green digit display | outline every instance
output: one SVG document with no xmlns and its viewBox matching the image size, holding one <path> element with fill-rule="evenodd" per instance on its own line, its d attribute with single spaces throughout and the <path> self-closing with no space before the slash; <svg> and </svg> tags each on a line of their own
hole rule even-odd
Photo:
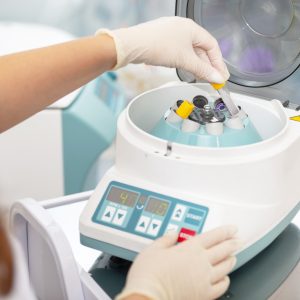
<svg viewBox="0 0 300 300">
<path fill-rule="evenodd" d="M 156 198 L 150 197 L 146 206 L 145 211 L 161 216 L 163 216 L 165 215 L 167 211 L 169 206 L 169 202 L 161 200 Z"/>
<path fill-rule="evenodd" d="M 136 204 L 139 194 L 134 192 L 129 191 L 122 189 L 114 187 L 112 187 L 109 192 L 107 196 L 107 200 L 113 202 L 131 207 L 134 207 Z"/>
</svg>

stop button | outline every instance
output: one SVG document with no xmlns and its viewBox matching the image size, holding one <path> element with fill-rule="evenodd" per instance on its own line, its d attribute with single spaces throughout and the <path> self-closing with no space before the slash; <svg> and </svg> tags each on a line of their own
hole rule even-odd
<svg viewBox="0 0 300 300">
<path fill-rule="evenodd" d="M 196 235 L 196 231 L 191 230 L 186 228 L 181 228 L 181 229 L 178 236 L 178 240 L 176 241 L 181 242 L 182 242 Z"/>
</svg>

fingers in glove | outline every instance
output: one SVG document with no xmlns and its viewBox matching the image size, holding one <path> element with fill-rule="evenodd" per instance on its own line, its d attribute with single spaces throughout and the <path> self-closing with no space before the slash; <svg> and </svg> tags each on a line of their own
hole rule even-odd
<svg viewBox="0 0 300 300">
<path fill-rule="evenodd" d="M 228 70 L 227 66 L 223 60 L 223 71 L 221 71 L 222 74 L 226 80 L 228 80 L 230 76 L 230 74 Z"/>
<path fill-rule="evenodd" d="M 176 244 L 177 242 L 178 237 L 178 233 L 174 231 L 171 231 L 166 234 L 153 242 L 149 247 L 148 245 L 148 249 L 159 249 L 168 248 Z"/>
<path fill-rule="evenodd" d="M 193 37 L 193 46 L 195 49 L 199 48 L 205 50 L 209 59 L 210 63 L 223 77 L 223 82 L 227 80 L 228 79 L 230 74 L 229 73 L 226 65 L 225 65 L 221 51 L 217 41 L 208 31 L 201 27 L 197 26 L 197 27 L 194 32 Z"/>
<path fill-rule="evenodd" d="M 207 55 L 213 67 L 217 69 L 221 74 L 224 78 L 224 81 L 228 79 L 228 71 L 223 59 L 221 51 L 218 45 L 216 48 L 212 49 L 207 51 Z"/>
<path fill-rule="evenodd" d="M 241 241 L 238 239 L 230 239 L 218 244 L 207 250 L 208 257 L 211 264 L 215 265 L 221 262 L 226 259 L 239 249 L 241 248 Z"/>
<path fill-rule="evenodd" d="M 230 284 L 230 280 L 228 276 L 227 276 L 212 286 L 211 295 L 211 299 L 216 299 L 222 296 L 227 290 Z"/>
<path fill-rule="evenodd" d="M 197 78 L 206 80 L 210 82 L 219 83 L 223 83 L 225 80 L 218 70 L 214 68 L 211 64 L 203 60 L 193 51 L 188 55 L 186 55 L 185 59 L 180 62 L 181 66 L 178 66 L 194 74 Z"/>
<path fill-rule="evenodd" d="M 194 50 L 196 54 L 200 59 L 209 64 L 210 64 L 210 61 L 207 55 L 206 51 L 203 50 L 203 49 L 196 47 L 198 48 L 194 48 Z"/>
<path fill-rule="evenodd" d="M 231 256 L 214 266 L 212 270 L 212 274 L 211 283 L 214 284 L 218 282 L 224 278 L 225 276 L 229 274 L 234 267 L 236 263 L 237 260 L 235 256 Z"/>
<path fill-rule="evenodd" d="M 222 54 L 220 48 L 216 39 L 207 31 L 203 28 L 202 28 L 198 26 L 194 33 L 193 41 L 193 47 L 196 48 L 198 47 L 206 51 L 208 57 L 212 66 L 216 68 L 221 74 L 226 76 L 226 72 L 224 72 L 224 66 Z M 224 78 L 224 82 L 226 79 L 228 78 Z"/>
<path fill-rule="evenodd" d="M 236 234 L 238 230 L 237 226 L 232 225 L 228 225 L 226 226 L 222 226 L 202 234 L 196 237 L 203 247 L 207 249 L 212 247 L 226 240 L 233 238 Z"/>
<path fill-rule="evenodd" d="M 196 54 L 200 59 L 208 64 L 213 66 L 222 76 L 223 78 L 223 82 L 227 80 L 228 79 L 230 75 L 226 65 L 224 61 L 222 59 L 221 63 L 218 62 L 216 63 L 210 60 L 210 59 L 208 56 L 207 52 L 202 49 L 198 47 L 195 47 L 194 50 Z"/>
<path fill-rule="evenodd" d="M 193 32 L 192 42 L 194 47 L 199 47 L 208 52 L 210 51 L 212 56 L 215 60 L 217 58 L 221 60 L 222 60 L 222 56 L 221 51 L 218 51 L 219 49 L 218 43 L 216 39 L 206 30 L 195 23 L 195 29 Z"/>
</svg>

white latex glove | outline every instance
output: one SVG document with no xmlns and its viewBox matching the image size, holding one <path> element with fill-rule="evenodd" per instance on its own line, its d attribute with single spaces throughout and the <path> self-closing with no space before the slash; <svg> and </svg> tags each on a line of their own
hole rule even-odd
<svg viewBox="0 0 300 300">
<path fill-rule="evenodd" d="M 235 226 L 225 226 L 203 234 L 194 237 L 175 246 L 177 239 L 177 234 L 168 234 L 156 241 L 138 255 L 129 272 L 124 290 L 117 298 L 117 300 L 130 299 L 130 296 L 139 295 L 155 300 L 179 300 L 186 299 L 209 300 L 218 298 L 226 291 L 229 285 L 229 278 L 227 275 L 233 268 L 236 262 L 236 258 L 232 255 L 240 246 L 240 241 L 233 237 L 237 231 Z"/>
<path fill-rule="evenodd" d="M 190 19 L 178 17 L 164 17 L 158 19 L 131 27 L 119 29 L 112 31 L 105 29 L 98 30 L 96 34 L 106 33 L 114 39 L 117 55 L 117 62 L 116 69 L 131 63 L 145 63 L 151 65 L 157 65 L 184 69 L 192 73 L 199 79 L 204 79 L 210 82 L 221 83 L 225 82 L 229 77 L 229 73 L 223 60 L 221 52 L 216 39 L 203 28 Z"/>
</svg>

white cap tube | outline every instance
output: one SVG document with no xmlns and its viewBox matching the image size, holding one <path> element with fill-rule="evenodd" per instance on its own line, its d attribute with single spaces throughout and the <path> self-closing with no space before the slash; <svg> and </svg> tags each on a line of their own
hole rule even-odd
<svg viewBox="0 0 300 300">
<path fill-rule="evenodd" d="M 208 123 L 204 126 L 206 126 L 206 130 L 208 134 L 218 136 L 222 134 L 223 134 L 223 129 L 224 131 L 223 124 L 222 122 L 216 122 L 214 123 Z"/>
<path fill-rule="evenodd" d="M 178 123 L 182 121 L 182 118 L 176 114 L 176 111 L 175 113 L 172 109 L 171 111 L 167 117 L 166 120 L 167 121 L 171 123 Z"/>
<path fill-rule="evenodd" d="M 186 119 L 182 122 L 181 129 L 184 132 L 193 132 L 197 131 L 200 127 L 200 124 L 197 122 L 193 121 L 189 119 Z"/>
<path fill-rule="evenodd" d="M 242 119 L 238 116 L 234 116 L 236 117 L 228 118 L 225 124 L 228 127 L 234 129 L 244 129 L 244 125 Z"/>
</svg>

